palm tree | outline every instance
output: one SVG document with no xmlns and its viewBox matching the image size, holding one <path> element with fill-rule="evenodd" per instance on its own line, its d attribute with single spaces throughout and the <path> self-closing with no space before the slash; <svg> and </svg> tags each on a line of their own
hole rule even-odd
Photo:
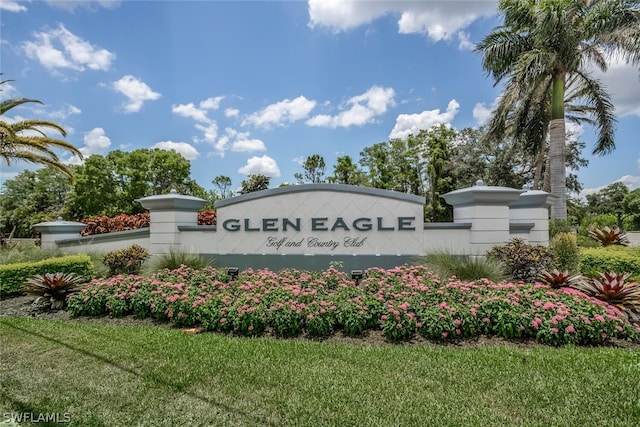
<svg viewBox="0 0 640 427">
<path fill-rule="evenodd" d="M 594 154 L 607 154 L 615 148 L 614 133 L 614 108 L 606 91 L 599 82 L 590 75 L 589 67 L 594 66 L 606 72 L 608 59 L 615 55 L 633 63 L 640 63 L 640 2 L 629 0 L 500 0 L 499 8 L 504 16 L 504 24 L 496 28 L 476 46 L 476 51 L 483 52 L 483 67 L 495 80 L 496 84 L 504 81 L 504 92 L 495 111 L 498 117 L 495 129 L 504 131 L 508 127 L 529 139 L 527 143 L 540 150 L 548 133 L 551 193 L 559 197 L 551 210 L 551 218 L 566 219 L 565 112 L 573 110 L 567 106 L 566 88 L 572 87 L 572 98 L 581 100 L 585 105 L 574 108 L 577 117 L 597 127 L 598 137 L 593 150 Z"/>
<path fill-rule="evenodd" d="M 61 149 L 66 150 L 82 158 L 82 153 L 73 145 L 65 141 L 47 136 L 43 129 L 51 129 L 57 131 L 64 137 L 67 133 L 61 126 L 51 121 L 32 119 L 11 123 L 0 119 L 0 157 L 4 159 L 9 166 L 13 160 L 21 160 L 32 163 L 42 164 L 61 171 L 68 176 L 75 185 L 75 179 L 71 170 L 68 166 L 62 163 L 54 149 Z M 34 99 L 17 98 L 0 101 L 0 117 L 13 108 L 28 103 L 43 103 Z M 3 80 L 0 84 L 4 84 L 12 80 Z"/>
</svg>

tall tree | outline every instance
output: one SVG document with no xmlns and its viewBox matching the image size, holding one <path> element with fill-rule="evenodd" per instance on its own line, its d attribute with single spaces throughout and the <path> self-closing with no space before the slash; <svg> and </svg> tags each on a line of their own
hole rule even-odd
<svg viewBox="0 0 640 427">
<path fill-rule="evenodd" d="M 333 176 L 328 177 L 328 181 L 332 183 L 354 185 L 365 185 L 365 181 L 364 172 L 355 164 L 350 156 L 347 155 L 341 156 L 336 159 L 336 163 L 333 167 L 334 169 Z"/>
<path fill-rule="evenodd" d="M 598 128 L 598 136 L 594 154 L 602 154 L 612 151 L 615 146 L 613 137 L 615 120 L 610 98 L 600 83 L 589 74 L 588 67 L 595 66 L 605 72 L 607 68 L 607 60 L 613 55 L 618 55 L 634 63 L 640 62 L 640 11 L 637 0 L 500 0 L 499 8 L 504 17 L 504 24 L 496 28 L 477 45 L 476 50 L 483 53 L 483 68 L 494 77 L 496 84 L 504 81 L 505 87 L 496 111 L 513 111 L 518 108 L 518 102 L 528 99 L 549 104 L 548 114 L 544 108 L 536 110 L 539 114 L 533 114 L 540 128 L 538 133 L 543 134 L 546 129 L 546 116 L 549 120 L 549 153 L 551 192 L 558 197 L 551 211 L 552 218 L 566 219 L 565 130 L 565 90 L 567 81 L 572 81 L 577 92 L 589 107 L 592 121 Z"/>
<path fill-rule="evenodd" d="M 451 158 L 451 144 L 455 137 L 456 132 L 443 124 L 438 127 L 435 127 L 426 132 L 425 139 L 428 157 L 427 170 L 429 181 L 429 188 L 425 208 L 427 218 L 434 222 L 448 220 L 452 216 L 452 212 L 441 199 L 439 196 L 453 190 L 453 180 Z"/>
<path fill-rule="evenodd" d="M 19 98 L 0 101 L 0 149 L 0 156 L 9 166 L 13 160 L 20 160 L 30 163 L 42 164 L 60 171 L 70 178 L 73 184 L 76 180 L 70 168 L 61 162 L 59 157 L 55 150 L 60 149 L 68 151 L 82 158 L 82 153 L 73 145 L 63 140 L 49 137 L 44 130 L 52 130 L 59 133 L 65 138 L 66 132 L 64 128 L 58 124 L 51 121 L 34 119 L 12 122 L 4 119 L 5 114 L 13 108 L 29 103 L 43 104 L 42 102 L 34 99 Z M 5 84 L 13 80 L 0 81 L 0 85 Z"/>
<path fill-rule="evenodd" d="M 33 225 L 40 222 L 54 220 L 63 214 L 63 210 L 66 200 L 72 189 L 72 185 L 62 172 L 51 168 L 41 168 L 35 171 L 25 170 L 13 178 L 5 181 L 0 198 L 0 231 L 9 234 L 15 229 L 14 237 L 30 237 L 34 235 Z"/>
<path fill-rule="evenodd" d="M 620 182 L 614 182 L 600 191 L 586 196 L 588 204 L 588 209 L 591 213 L 598 214 L 608 214 L 616 216 L 616 224 L 619 228 L 623 229 L 623 220 L 628 216 L 632 215 L 637 212 L 627 210 L 631 207 L 632 209 L 634 205 L 625 204 L 625 198 L 629 195 L 629 190 L 627 186 Z"/>
<path fill-rule="evenodd" d="M 298 173 L 294 174 L 294 176 L 300 185 L 301 183 L 307 182 L 316 184 L 324 182 L 324 177 L 326 166 L 324 158 L 318 154 L 314 154 L 307 157 L 302 165 L 304 170 L 304 174 Z"/>
<path fill-rule="evenodd" d="M 265 190 L 269 188 L 270 178 L 264 175 L 260 174 L 254 174 L 250 175 L 248 180 L 242 180 L 242 187 L 239 194 L 245 194 L 258 191 Z"/>
<path fill-rule="evenodd" d="M 230 197 L 233 195 L 233 192 L 231 191 L 232 181 L 230 177 L 223 175 L 219 175 L 213 179 L 212 183 L 218 190 L 217 194 L 219 199 L 222 199 Z"/>
<path fill-rule="evenodd" d="M 74 168 L 77 184 L 66 208 L 72 217 L 79 219 L 90 216 L 103 215 L 111 216 L 122 213 L 131 214 L 138 213 L 144 210 L 136 200 L 148 196 L 167 193 L 173 189 L 181 193 L 201 197 L 205 195 L 206 191 L 190 178 L 190 162 L 175 151 L 156 149 L 140 149 L 129 152 L 115 150 L 105 156 L 93 155 L 87 158 L 84 164 Z"/>
</svg>

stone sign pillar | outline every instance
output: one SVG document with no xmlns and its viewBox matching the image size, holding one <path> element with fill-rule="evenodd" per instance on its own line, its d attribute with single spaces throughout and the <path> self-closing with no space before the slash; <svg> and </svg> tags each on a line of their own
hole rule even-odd
<svg viewBox="0 0 640 427">
<path fill-rule="evenodd" d="M 549 193 L 524 187 L 525 192 L 520 195 L 519 198 L 509 204 L 510 212 L 510 219 L 512 224 L 523 224 L 528 223 L 532 225 L 528 235 L 528 243 L 534 245 L 548 245 L 549 241 L 549 209 L 557 197 Z"/>
<path fill-rule="evenodd" d="M 149 210 L 150 214 L 150 251 L 152 255 L 169 253 L 171 249 L 181 249 L 181 236 L 178 226 L 197 226 L 197 211 L 203 207 L 206 201 L 196 197 L 178 194 L 174 189 L 169 194 L 146 197 L 137 200 L 144 208 Z M 182 248 L 184 251 L 190 248 Z"/>
<path fill-rule="evenodd" d="M 64 221 L 60 216 L 56 221 L 46 222 L 36 224 L 32 226 L 41 236 L 41 247 L 44 249 L 57 249 L 57 241 L 67 239 L 80 238 L 80 233 L 86 226 L 86 224 L 70 221 Z"/>
<path fill-rule="evenodd" d="M 442 195 L 446 202 L 453 206 L 454 223 L 471 223 L 470 236 L 470 251 L 474 254 L 483 254 L 497 244 L 502 244 L 510 240 L 510 213 L 509 204 L 518 199 L 523 190 L 519 190 L 505 187 L 487 186 L 481 181 L 477 181 L 473 187 L 453 191 Z"/>
</svg>

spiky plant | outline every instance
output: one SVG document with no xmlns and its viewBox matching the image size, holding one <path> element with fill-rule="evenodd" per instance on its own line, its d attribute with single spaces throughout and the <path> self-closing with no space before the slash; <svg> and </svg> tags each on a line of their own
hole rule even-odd
<svg viewBox="0 0 640 427">
<path fill-rule="evenodd" d="M 628 246 L 630 242 L 627 237 L 626 233 L 622 232 L 618 227 L 612 229 L 606 226 L 603 229 L 599 228 L 594 229 L 589 231 L 589 236 L 604 246 L 617 245 Z"/>
<path fill-rule="evenodd" d="M 553 288 L 557 288 L 577 285 L 585 279 L 580 274 L 570 275 L 568 271 L 561 272 L 555 269 L 551 271 L 546 270 L 542 271 L 538 276 L 538 280 L 542 283 L 546 284 Z"/>
<path fill-rule="evenodd" d="M 594 278 L 590 281 L 583 281 L 573 286 L 575 288 L 589 295 L 597 298 L 616 306 L 626 312 L 631 321 L 640 322 L 640 283 L 636 282 L 624 282 L 631 274 L 620 274 L 613 271 L 608 273 L 600 273 L 598 278 Z"/>
<path fill-rule="evenodd" d="M 42 275 L 36 275 L 27 279 L 24 285 L 24 291 L 28 293 L 42 298 L 45 304 L 49 305 L 51 309 L 56 310 L 61 309 L 65 306 L 66 297 L 70 294 L 79 289 L 79 285 L 84 282 L 84 278 L 74 273 L 65 273 L 57 272 L 55 273 L 46 273 Z"/>
</svg>

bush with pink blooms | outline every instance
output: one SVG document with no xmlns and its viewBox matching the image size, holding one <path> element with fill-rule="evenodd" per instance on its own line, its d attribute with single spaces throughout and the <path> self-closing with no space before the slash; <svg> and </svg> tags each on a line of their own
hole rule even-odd
<svg viewBox="0 0 640 427">
<path fill-rule="evenodd" d="M 600 345 L 616 338 L 640 343 L 640 326 L 629 322 L 624 313 L 614 306 L 571 288 L 553 289 L 547 285 L 503 282 L 495 283 L 485 279 L 468 282 L 454 278 L 441 279 L 425 267 L 406 265 L 387 270 L 375 268 L 367 270 L 366 277 L 357 285 L 344 273 L 332 268 L 322 272 L 310 272 L 291 269 L 276 273 L 269 270 L 246 270 L 232 280 L 224 270 L 211 268 L 193 270 L 184 266 L 175 270 L 164 270 L 150 277 L 130 275 L 94 280 L 87 287 L 68 298 L 68 308 L 74 316 L 110 315 L 115 317 L 125 315 L 169 321 L 179 327 L 198 327 L 202 330 L 232 333 L 244 336 L 253 336 L 268 333 L 281 337 L 292 337 L 302 334 L 312 337 L 324 337 L 337 332 L 356 337 L 370 330 L 382 330 L 387 339 L 394 342 L 410 340 L 418 335 L 430 340 L 446 342 L 485 335 L 514 339 L 532 339 L 548 345 Z"/>
</svg>

